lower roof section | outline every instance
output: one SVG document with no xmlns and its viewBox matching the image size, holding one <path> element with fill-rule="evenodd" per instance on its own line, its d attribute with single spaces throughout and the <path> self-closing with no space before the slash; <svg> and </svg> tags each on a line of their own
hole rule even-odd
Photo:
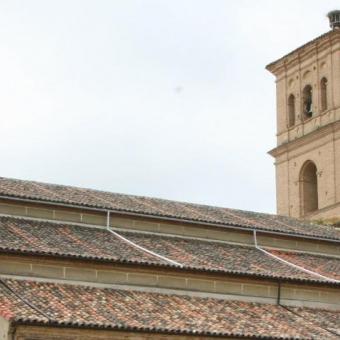
<svg viewBox="0 0 340 340">
<path fill-rule="evenodd" d="M 156 293 L 108 288 L 101 288 L 78 285 L 22 280 L 0 279 L 0 316 L 5 319 L 16 324 L 36 325 L 41 327 L 56 326 L 61 327 L 103 329 L 125 331 L 200 335 L 204 336 L 247 337 L 279 339 L 336 339 L 340 334 L 340 311 L 336 311 L 291 307 L 207 298 Z"/>
<path fill-rule="evenodd" d="M 278 252 L 277 255 L 282 256 L 287 261 L 304 268 L 316 271 L 327 278 L 316 276 L 283 262 L 264 253 L 254 247 L 229 244 L 221 242 L 210 241 L 135 232 L 119 231 L 119 234 L 135 244 L 153 251 L 162 256 L 177 262 L 183 267 L 173 265 L 138 248 L 117 237 L 105 229 L 93 228 L 77 225 L 29 220 L 21 218 L 6 217 L 0 216 L 0 252 L 7 254 L 12 253 L 20 255 L 43 255 L 52 258 L 74 258 L 120 264 L 132 264 L 150 267 L 168 267 L 181 271 L 186 270 L 234 275 L 250 276 L 256 278 L 281 280 L 339 285 L 330 280 L 340 280 L 340 258 L 289 252 Z"/>
</svg>

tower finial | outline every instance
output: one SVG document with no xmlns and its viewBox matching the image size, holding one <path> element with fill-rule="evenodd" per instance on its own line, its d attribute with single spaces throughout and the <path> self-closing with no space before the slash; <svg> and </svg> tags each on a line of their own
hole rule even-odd
<svg viewBox="0 0 340 340">
<path fill-rule="evenodd" d="M 330 27 L 334 30 L 335 29 L 340 29 L 340 10 L 334 10 L 330 12 L 327 15 L 329 19 L 330 23 Z"/>
</svg>

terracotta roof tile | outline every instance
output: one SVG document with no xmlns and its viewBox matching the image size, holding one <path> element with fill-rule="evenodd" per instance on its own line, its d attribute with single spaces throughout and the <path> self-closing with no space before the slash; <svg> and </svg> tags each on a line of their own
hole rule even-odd
<svg viewBox="0 0 340 340">
<path fill-rule="evenodd" d="M 0 219 L 0 248 L 4 251 L 14 251 L 47 255 L 62 255 L 87 259 L 97 259 L 115 261 L 154 264 L 165 264 L 167 263 L 128 245 L 128 244 L 117 238 L 104 229 L 90 228 L 68 224 L 61 224 L 49 222 L 36 221 L 2 216 Z"/>
<path fill-rule="evenodd" d="M 104 229 L 68 224 L 64 224 L 31 220 L 22 218 L 0 216 L 0 251 L 6 253 L 10 252 L 63 257 L 75 257 L 85 259 L 91 259 L 121 263 L 131 263 L 143 265 L 172 266 L 163 260 L 139 250 L 116 237 Z M 326 281 L 291 267 L 273 258 L 250 246 L 235 245 L 219 242 L 193 239 L 127 231 L 119 231 L 120 234 L 139 245 L 180 263 L 184 265 L 184 269 L 217 272 L 232 274 L 281 279 L 316 282 L 324 282 Z M 290 256 L 293 262 L 297 260 L 299 264 L 315 270 L 315 263 L 319 263 L 317 269 L 330 278 L 337 278 L 336 273 L 340 265 L 340 259 L 319 256 L 289 253 L 281 253 L 286 257 Z"/>
<path fill-rule="evenodd" d="M 327 329 L 336 334 L 340 336 L 340 311 L 336 312 L 330 310 L 295 307 L 289 307 L 289 310 L 297 314 L 310 322 L 314 324 L 318 324 L 321 328 Z"/>
<path fill-rule="evenodd" d="M 1 280 L 6 285 L 0 284 L 0 315 L 8 320 L 45 325 L 49 323 L 53 325 L 69 326 L 79 328 L 85 327 L 140 331 L 167 332 L 202 335 L 213 335 L 283 339 L 336 339 L 334 332 L 338 332 L 340 323 L 340 311 L 311 310 L 304 308 L 297 308 L 292 312 L 282 306 L 187 296 L 173 295 L 127 290 L 121 290 L 55 283 L 39 282 L 24 280 Z M 32 304 L 30 306 L 20 300 L 17 296 Z M 44 313 L 39 315 L 38 310 Z"/>
<path fill-rule="evenodd" d="M 0 177 L 0 195 L 6 197 L 34 199 L 54 203 L 72 204 L 72 205 L 126 212 L 136 213 L 148 216 L 163 218 L 174 218 L 186 221 L 209 223 L 216 224 L 222 226 L 235 226 L 266 231 L 278 232 L 295 235 L 302 235 L 308 237 L 318 237 L 330 239 L 340 240 L 340 231 L 328 226 L 321 226 L 291 218 L 281 216 L 237 210 L 198 204 L 194 204 L 139 196 L 127 195 L 74 187 L 19 180 Z"/>
<path fill-rule="evenodd" d="M 336 280 L 340 280 L 340 260 L 339 258 L 314 255 L 304 253 L 288 252 L 279 251 L 275 250 L 271 250 L 270 252 L 296 265 L 307 268 L 307 269 L 312 270 L 320 274 Z"/>
</svg>

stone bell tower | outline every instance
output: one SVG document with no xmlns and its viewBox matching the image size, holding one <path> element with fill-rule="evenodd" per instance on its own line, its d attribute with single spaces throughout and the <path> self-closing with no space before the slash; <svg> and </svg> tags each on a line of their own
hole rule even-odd
<svg viewBox="0 0 340 340">
<path fill-rule="evenodd" d="M 307 43 L 279 59 L 273 62 L 266 67 L 276 78 L 277 112 L 277 147 L 269 152 L 275 159 L 276 173 L 277 209 L 278 214 L 315 220 L 320 219 L 325 220 L 340 219 L 340 11 L 333 11 L 328 14 L 331 30 Z"/>
</svg>

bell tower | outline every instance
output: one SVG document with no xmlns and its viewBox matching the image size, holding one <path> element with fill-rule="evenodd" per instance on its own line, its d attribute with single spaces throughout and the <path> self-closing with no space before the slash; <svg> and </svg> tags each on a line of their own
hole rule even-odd
<svg viewBox="0 0 340 340">
<path fill-rule="evenodd" d="M 340 11 L 333 11 L 328 14 L 331 30 L 307 43 L 279 59 L 271 63 L 266 67 L 276 78 L 277 114 L 277 146 L 268 153 L 275 158 L 276 176 L 277 214 L 316 220 L 320 219 L 325 220 L 340 219 Z"/>
</svg>

